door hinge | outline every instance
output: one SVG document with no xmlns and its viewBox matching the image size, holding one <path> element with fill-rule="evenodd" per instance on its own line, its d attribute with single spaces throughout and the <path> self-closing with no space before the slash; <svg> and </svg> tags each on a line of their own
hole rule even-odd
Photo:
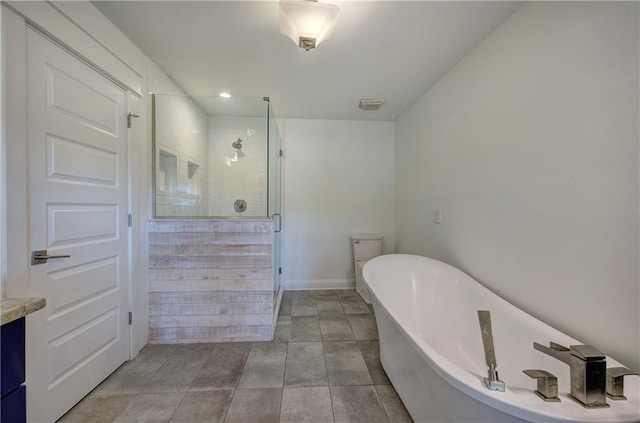
<svg viewBox="0 0 640 423">
<path fill-rule="evenodd" d="M 128 313 L 128 324 L 131 325 L 132 325 L 132 321 L 133 321 L 132 317 L 132 313 L 130 310 Z"/>
<path fill-rule="evenodd" d="M 132 214 L 128 214 L 127 223 L 128 227 L 132 227 Z"/>
<path fill-rule="evenodd" d="M 283 150 L 281 149 L 279 149 L 279 156 L 282 157 L 283 157 Z"/>
<path fill-rule="evenodd" d="M 127 128 L 132 128 L 132 118 L 137 118 L 141 117 L 137 114 L 133 113 L 129 113 L 127 116 Z"/>
<path fill-rule="evenodd" d="M 281 275 L 282 273 L 282 267 L 279 267 L 278 270 L 278 274 Z"/>
</svg>

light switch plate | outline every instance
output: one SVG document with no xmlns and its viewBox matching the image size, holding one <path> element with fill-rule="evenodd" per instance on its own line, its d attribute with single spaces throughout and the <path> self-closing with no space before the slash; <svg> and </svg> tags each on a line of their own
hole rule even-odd
<svg viewBox="0 0 640 423">
<path fill-rule="evenodd" d="M 433 223 L 438 224 L 442 223 L 441 222 L 441 211 L 442 210 L 438 209 L 434 211 L 433 212 Z"/>
</svg>

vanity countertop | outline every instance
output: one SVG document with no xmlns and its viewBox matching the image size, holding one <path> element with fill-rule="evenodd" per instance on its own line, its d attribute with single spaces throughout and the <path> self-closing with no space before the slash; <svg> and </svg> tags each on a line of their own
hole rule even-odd
<svg viewBox="0 0 640 423">
<path fill-rule="evenodd" d="M 9 298 L 2 300 L 0 305 L 1 317 L 1 324 L 4 325 L 41 309 L 45 307 L 46 303 L 45 298 Z"/>
</svg>

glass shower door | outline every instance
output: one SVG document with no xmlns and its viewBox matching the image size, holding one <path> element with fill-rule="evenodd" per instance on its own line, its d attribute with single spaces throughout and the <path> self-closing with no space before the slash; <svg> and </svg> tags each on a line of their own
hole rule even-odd
<svg viewBox="0 0 640 423">
<path fill-rule="evenodd" d="M 283 266 L 282 259 L 282 231 L 283 227 L 282 204 L 282 139 L 279 132 L 275 116 L 270 104 L 269 107 L 269 117 L 268 122 L 269 130 L 269 157 L 268 174 L 269 184 L 268 201 L 269 215 L 273 221 L 273 229 L 274 233 L 272 254 L 273 258 L 273 301 L 274 307 L 276 306 L 282 279 Z"/>
</svg>

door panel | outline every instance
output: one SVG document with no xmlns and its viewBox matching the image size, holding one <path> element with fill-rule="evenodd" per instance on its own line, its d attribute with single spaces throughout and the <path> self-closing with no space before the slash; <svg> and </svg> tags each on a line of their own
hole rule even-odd
<svg viewBox="0 0 640 423">
<path fill-rule="evenodd" d="M 117 137 L 119 112 L 119 103 L 103 91 L 95 89 L 87 84 L 86 79 L 78 79 L 71 73 L 64 70 L 56 69 L 55 64 L 45 63 L 47 88 L 46 93 L 47 108 L 55 109 L 61 114 L 66 114 L 74 121 L 81 122 Z"/>
<path fill-rule="evenodd" d="M 88 146 L 84 143 L 71 140 L 67 140 L 47 134 L 47 143 L 48 156 L 47 161 L 48 168 L 47 175 L 48 179 L 75 184 L 116 186 L 118 181 L 118 156 L 111 152 Z"/>
<path fill-rule="evenodd" d="M 103 244 L 116 240 L 120 237 L 119 224 L 119 204 L 108 204 L 104 205 L 92 204 L 78 204 L 66 203 L 64 204 L 47 204 L 48 236 L 47 245 L 49 249 L 91 244 Z"/>
<path fill-rule="evenodd" d="M 50 280 L 49 284 L 53 287 L 52 292 L 47 304 L 50 309 L 51 317 L 64 312 L 69 308 L 77 305 L 82 302 L 93 301 L 96 296 L 101 296 L 116 290 L 120 289 L 118 258 L 113 257 L 49 273 Z"/>
<path fill-rule="evenodd" d="M 31 266 L 29 276 L 32 294 L 47 298 L 47 307 L 31 319 L 27 331 L 27 352 L 28 420 L 34 422 L 53 422 L 87 394 L 129 357 L 128 282 L 127 177 L 128 148 L 126 123 L 127 105 L 126 91 L 30 28 L 27 32 L 28 186 L 29 209 L 28 236 L 30 250 L 47 250 L 50 255 L 70 255 L 71 257 Z"/>
<path fill-rule="evenodd" d="M 73 375 L 77 367 L 86 365 L 88 361 L 94 358 L 117 342 L 119 338 L 117 309 L 113 309 L 102 315 L 96 317 L 67 333 L 54 339 L 49 342 L 50 367 L 49 384 L 54 387 L 62 380 Z"/>
</svg>

